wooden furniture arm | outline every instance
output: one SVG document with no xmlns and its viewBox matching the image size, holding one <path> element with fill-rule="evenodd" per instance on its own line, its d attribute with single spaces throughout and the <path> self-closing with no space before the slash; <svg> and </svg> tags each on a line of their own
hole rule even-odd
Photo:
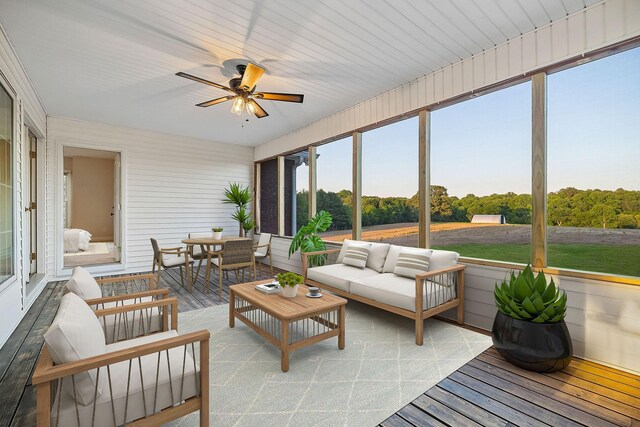
<svg viewBox="0 0 640 427">
<path fill-rule="evenodd" d="M 320 251 L 308 252 L 303 252 L 302 254 L 303 258 L 316 255 L 328 254 L 338 252 L 342 249 L 337 248 L 335 249 L 328 249 Z"/>
<path fill-rule="evenodd" d="M 457 264 L 455 266 L 437 270 L 429 271 L 422 274 L 416 275 L 416 279 L 421 281 L 428 278 L 439 275 L 458 271 L 463 270 L 467 267 L 462 264 Z"/>
<path fill-rule="evenodd" d="M 99 310 L 95 310 L 95 315 L 98 317 L 138 311 L 146 309 L 164 307 L 171 307 L 171 329 L 177 330 L 178 320 L 178 299 L 174 297 L 133 304 L 123 305 Z M 169 330 L 168 325 L 169 318 L 167 310 L 163 310 L 163 330 L 165 331 Z"/>
<path fill-rule="evenodd" d="M 269 244 L 261 245 L 254 245 L 253 248 L 256 249 L 264 247 L 270 247 L 271 245 L 271 243 L 267 243 Z"/>
<path fill-rule="evenodd" d="M 103 284 L 107 284 L 120 282 L 131 281 L 139 279 L 147 279 L 153 281 L 155 277 L 151 274 L 141 274 L 137 275 L 131 275 L 119 277 L 99 278 L 96 279 L 97 283 L 101 285 Z"/>
<path fill-rule="evenodd" d="M 186 249 L 181 247 L 177 247 L 173 248 L 163 248 L 159 250 L 160 253 L 165 254 L 181 255 L 182 252 L 186 252 Z"/>
<path fill-rule="evenodd" d="M 32 378 L 32 384 L 36 385 L 49 382 L 61 378 L 98 368 L 129 360 L 147 355 L 156 353 L 173 348 L 179 347 L 193 343 L 200 342 L 200 346 L 209 346 L 210 333 L 207 329 L 198 331 L 150 343 L 140 345 L 88 358 L 74 362 L 57 365 L 54 366 L 46 346 L 44 346 Z"/>
<path fill-rule="evenodd" d="M 167 298 L 169 294 L 169 289 L 163 288 L 165 289 L 154 289 L 149 291 L 145 291 L 127 294 L 118 295 L 114 296 L 91 299 L 84 301 L 89 305 L 97 305 L 111 302 L 115 302 L 151 296 L 151 297 L 159 295 L 163 298 Z"/>
</svg>

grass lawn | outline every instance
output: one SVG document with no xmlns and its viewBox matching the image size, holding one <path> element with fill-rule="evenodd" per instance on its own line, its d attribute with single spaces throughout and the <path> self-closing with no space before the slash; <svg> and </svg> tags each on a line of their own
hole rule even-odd
<svg viewBox="0 0 640 427">
<path fill-rule="evenodd" d="M 640 247 L 632 245 L 568 244 L 550 244 L 548 248 L 548 263 L 550 267 L 563 268 L 594 272 L 633 276 L 640 276 Z M 441 245 L 433 248 L 456 251 L 463 256 L 491 260 L 495 260 L 519 263 L 530 263 L 530 245 L 514 244 L 461 244 L 459 245 Z"/>
</svg>

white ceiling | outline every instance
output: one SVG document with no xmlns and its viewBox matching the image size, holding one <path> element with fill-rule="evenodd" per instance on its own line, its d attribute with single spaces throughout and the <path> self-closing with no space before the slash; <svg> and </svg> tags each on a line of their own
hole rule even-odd
<svg viewBox="0 0 640 427">
<path fill-rule="evenodd" d="M 0 20 L 35 86 L 48 114 L 239 144 L 255 146 L 532 30 L 599 1 L 595 0 L 328 0 L 324 1 L 260 0 L 225 1 L 187 0 L 1 0 Z M 184 71 L 225 85 L 235 74 L 235 64 L 250 60 L 268 70 L 256 86 L 263 91 L 305 93 L 304 105 L 261 101 L 270 116 L 260 120 L 252 118 L 248 123 L 229 112 L 230 103 L 204 108 L 194 107 L 196 103 L 227 95 L 223 91 L 174 76 L 176 71 Z"/>
</svg>

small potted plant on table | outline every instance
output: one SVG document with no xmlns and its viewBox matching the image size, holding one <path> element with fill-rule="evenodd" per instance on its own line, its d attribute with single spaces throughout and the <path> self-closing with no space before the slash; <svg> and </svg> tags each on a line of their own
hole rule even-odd
<svg viewBox="0 0 640 427">
<path fill-rule="evenodd" d="M 276 275 L 276 279 L 281 287 L 282 289 L 282 296 L 289 298 L 293 298 L 297 295 L 297 291 L 299 286 L 304 281 L 302 276 L 292 272 L 287 272 L 285 273 L 280 273 Z"/>
<path fill-rule="evenodd" d="M 218 240 L 219 240 L 222 238 L 222 234 L 223 228 L 221 227 L 216 227 L 212 228 L 213 235 L 213 239 Z"/>
<path fill-rule="evenodd" d="M 553 280 L 548 284 L 542 271 L 535 277 L 529 264 L 518 276 L 512 272 L 509 280 L 504 280 L 500 286 L 496 283 L 494 292 L 495 300 L 498 310 L 492 329 L 492 338 L 494 346 L 505 359 L 518 367 L 537 372 L 554 372 L 569 366 L 573 353 L 571 337 L 565 322 L 567 296 L 565 292 L 557 289 Z"/>
</svg>

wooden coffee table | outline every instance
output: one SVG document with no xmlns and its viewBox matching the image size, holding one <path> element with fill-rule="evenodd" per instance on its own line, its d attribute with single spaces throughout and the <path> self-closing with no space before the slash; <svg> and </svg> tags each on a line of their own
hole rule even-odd
<svg viewBox="0 0 640 427">
<path fill-rule="evenodd" d="M 307 286 L 299 285 L 296 298 L 286 298 L 279 294 L 265 294 L 255 289 L 256 284 L 268 283 L 272 280 L 264 280 L 240 284 L 230 286 L 229 325 L 233 329 L 236 317 L 272 344 L 281 350 L 281 368 L 283 372 L 287 372 L 289 368 L 289 353 L 338 335 L 338 349 L 345 349 L 345 306 L 348 300 L 326 293 L 320 298 L 311 298 L 304 296 L 308 291 Z"/>
</svg>

